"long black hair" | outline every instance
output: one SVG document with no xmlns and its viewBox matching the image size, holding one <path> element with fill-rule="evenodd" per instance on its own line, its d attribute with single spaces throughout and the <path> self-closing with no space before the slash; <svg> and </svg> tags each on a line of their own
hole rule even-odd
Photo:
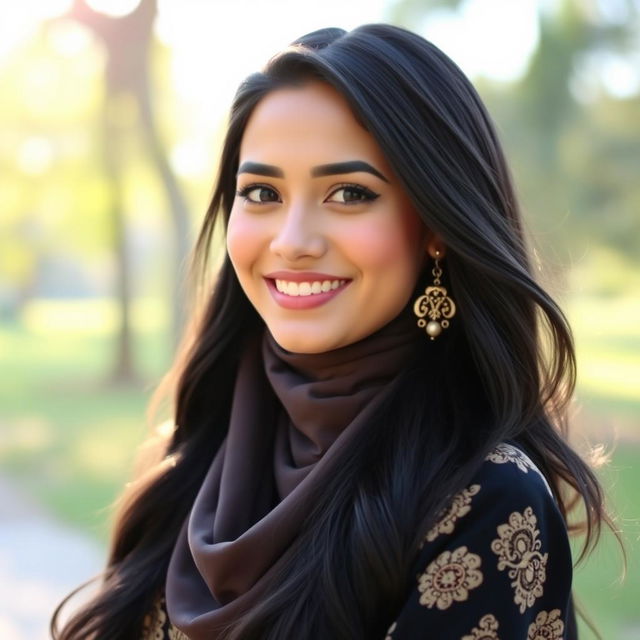
<svg viewBox="0 0 640 640">
<path fill-rule="evenodd" d="M 228 639 L 334 638 L 348 640 L 382 637 L 407 593 L 409 570 L 423 536 L 452 495 L 465 486 L 494 446 L 507 439 L 522 443 L 548 479 L 566 519 L 577 495 L 584 506 L 585 550 L 596 540 L 605 514 L 601 489 L 592 471 L 566 442 L 566 410 L 574 386 L 575 362 L 571 331 L 562 312 L 534 277 L 512 182 L 493 124 L 470 81 L 444 53 L 420 36 L 395 26 L 374 23 L 353 30 L 325 29 L 302 37 L 241 84 L 234 101 L 214 192 L 193 255 L 193 272 L 198 281 L 207 283 L 210 248 L 215 230 L 226 226 L 233 202 L 240 144 L 247 121 L 256 105 L 273 89 L 314 81 L 328 82 L 346 98 L 361 125 L 375 138 L 427 228 L 438 234 L 446 247 L 446 284 L 459 309 L 451 327 L 433 343 L 427 340 L 403 375 L 397 392 L 352 446 L 340 452 L 339 471 L 329 479 L 266 592 L 270 595 L 228 630 Z M 225 257 L 213 292 L 199 313 L 174 369 L 175 430 L 167 442 L 164 459 L 131 485 L 122 503 L 102 584 L 98 595 L 53 636 L 59 640 L 85 638 L 134 639 L 140 636 L 142 617 L 162 588 L 173 544 L 207 470 L 227 431 L 234 371 L 245 340 L 264 325 L 241 289 L 229 259 Z"/>
</svg>

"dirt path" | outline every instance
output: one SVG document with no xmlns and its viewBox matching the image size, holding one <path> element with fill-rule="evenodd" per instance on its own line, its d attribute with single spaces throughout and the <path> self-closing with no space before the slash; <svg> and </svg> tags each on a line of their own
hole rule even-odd
<svg viewBox="0 0 640 640">
<path fill-rule="evenodd" d="M 56 521 L 28 497 L 11 480 L 0 474 L 0 639 L 5 640 L 45 640 L 49 638 L 48 626 L 51 613 L 61 598 L 74 588 L 100 571 L 105 552 L 97 543 L 71 528 Z"/>
</svg>

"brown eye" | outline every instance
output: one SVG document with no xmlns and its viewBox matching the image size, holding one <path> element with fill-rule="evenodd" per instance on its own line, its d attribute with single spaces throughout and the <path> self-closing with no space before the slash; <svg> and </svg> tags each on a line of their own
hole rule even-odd
<svg viewBox="0 0 640 640">
<path fill-rule="evenodd" d="M 379 195 L 364 187 L 356 185 L 344 185 L 332 192 L 327 201 L 341 203 L 345 204 L 372 201 L 376 199 Z"/>
<path fill-rule="evenodd" d="M 277 202 L 279 201 L 278 194 L 272 188 L 262 185 L 250 185 L 240 190 L 236 193 L 249 202 L 258 204 L 262 203 Z"/>
</svg>

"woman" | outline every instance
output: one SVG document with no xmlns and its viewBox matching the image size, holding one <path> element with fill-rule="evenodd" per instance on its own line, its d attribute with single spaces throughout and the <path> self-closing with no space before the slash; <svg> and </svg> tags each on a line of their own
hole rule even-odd
<svg viewBox="0 0 640 640">
<path fill-rule="evenodd" d="M 509 172 L 489 117 L 468 79 L 441 51 L 417 35 L 390 25 L 367 25 L 350 32 L 330 28 L 303 37 L 242 84 L 235 99 L 214 195 L 197 243 L 194 263 L 205 278 L 209 245 L 217 223 L 225 224 L 227 251 L 216 286 L 178 369 L 174 430 L 161 462 L 130 487 L 117 523 L 108 565 L 99 593 L 55 638 L 323 639 L 575 639 L 567 517 L 576 496 L 585 503 L 587 548 L 597 537 L 604 512 L 598 480 L 565 441 L 565 410 L 574 382 L 574 355 L 570 330 L 562 313 L 533 277 Z"/>
</svg>

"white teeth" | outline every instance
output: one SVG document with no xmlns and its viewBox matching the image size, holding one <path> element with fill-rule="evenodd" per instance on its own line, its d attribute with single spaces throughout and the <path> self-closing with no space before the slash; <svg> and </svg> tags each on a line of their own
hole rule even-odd
<svg viewBox="0 0 640 640">
<path fill-rule="evenodd" d="M 308 282 L 295 282 L 276 279 L 275 283 L 278 291 L 287 295 L 296 297 L 299 296 L 307 296 L 329 291 L 334 290 L 346 284 L 347 280 L 334 280 L 332 281 L 326 280 L 322 282 L 318 281 Z"/>
</svg>

